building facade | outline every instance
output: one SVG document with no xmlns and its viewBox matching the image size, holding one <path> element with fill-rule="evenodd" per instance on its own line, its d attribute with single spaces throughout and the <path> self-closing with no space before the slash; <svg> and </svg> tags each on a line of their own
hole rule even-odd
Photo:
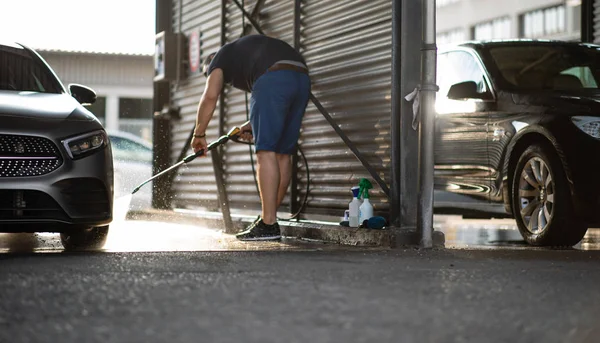
<svg viewBox="0 0 600 343">
<path fill-rule="evenodd" d="M 152 55 L 134 55 L 48 50 L 38 50 L 65 85 L 72 83 L 82 84 L 95 90 L 98 97 L 96 103 L 87 108 L 96 115 L 108 130 L 130 132 L 150 142 L 152 141 L 152 114 L 153 80 L 154 72 Z"/>
<path fill-rule="evenodd" d="M 467 40 L 481 40 L 518 38 L 541 39 L 580 40 L 581 34 L 581 22 L 582 0 L 576 0 L 505 0 L 501 1 L 493 0 L 438 0 L 436 4 L 437 8 L 437 21 L 436 26 L 438 44 L 454 43 Z"/>
</svg>

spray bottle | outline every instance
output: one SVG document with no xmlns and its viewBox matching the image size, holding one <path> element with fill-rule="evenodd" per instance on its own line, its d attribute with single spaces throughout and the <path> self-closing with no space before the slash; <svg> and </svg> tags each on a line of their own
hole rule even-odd
<svg viewBox="0 0 600 343">
<path fill-rule="evenodd" d="M 372 184 L 368 179 L 362 178 L 359 183 L 360 194 L 363 198 L 363 202 L 359 209 L 359 225 L 363 223 L 363 221 L 367 220 L 373 216 L 373 208 L 371 203 L 370 203 L 368 190 L 372 188 Z"/>
<path fill-rule="evenodd" d="M 356 186 L 351 188 L 353 194 L 353 198 L 351 202 L 349 204 L 349 226 L 352 227 L 358 227 L 359 225 L 359 208 L 361 204 L 360 200 L 358 199 L 360 187 Z"/>
</svg>

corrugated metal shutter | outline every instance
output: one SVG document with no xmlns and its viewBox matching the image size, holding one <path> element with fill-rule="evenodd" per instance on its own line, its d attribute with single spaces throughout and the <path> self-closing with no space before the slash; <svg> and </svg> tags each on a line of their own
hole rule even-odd
<svg viewBox="0 0 600 343">
<path fill-rule="evenodd" d="M 391 4 L 389 0 L 353 0 L 349 1 L 317 0 L 302 0 L 301 51 L 310 67 L 313 84 L 313 92 L 383 179 L 389 183 L 390 144 Z M 310 191 L 304 217 L 309 219 L 340 218 L 350 199 L 350 187 L 357 184 L 361 177 L 372 178 L 314 106 L 310 103 L 303 124 L 300 144 L 307 157 L 310 174 Z M 259 209 L 260 205 L 251 163 L 251 155 L 248 146 L 230 143 L 224 146 L 224 164 L 227 192 L 233 213 Z M 174 207 L 195 207 L 200 205 L 217 210 L 217 191 L 210 159 L 202 159 L 181 169 L 174 185 Z M 204 46 L 203 57 L 220 47 L 220 1 L 197 1 L 185 0 L 184 5 L 182 27 L 186 34 L 195 29 L 202 29 Z M 179 155 L 195 119 L 196 107 L 204 86 L 204 77 L 194 76 L 183 81 L 173 93 L 175 105 L 181 106 L 183 119 L 173 125 L 173 158 Z M 267 35 L 282 39 L 293 45 L 294 0 L 266 0 L 258 20 Z M 243 123 L 247 117 L 246 98 L 243 92 L 229 88 L 223 101 L 226 108 L 225 129 Z M 242 13 L 232 1 L 226 1 L 226 41 L 237 39 L 242 34 Z M 387 198 L 373 180 L 375 189 L 370 193 L 376 211 L 382 213 L 388 211 Z M 298 200 L 303 199 L 307 182 L 307 173 L 301 162 L 298 169 L 299 186 Z M 218 136 L 218 110 L 208 130 L 209 140 Z M 178 26 L 178 1 L 174 0 L 174 32 Z M 257 0 L 245 0 L 245 10 L 251 12 Z"/>
<path fill-rule="evenodd" d="M 593 7 L 593 19 L 594 43 L 600 43 L 600 0 L 594 0 Z"/>
<path fill-rule="evenodd" d="M 391 2 L 387 0 L 353 0 L 345 1 L 323 0 L 304 0 L 302 4 L 302 52 L 309 65 L 313 87 L 313 92 L 351 140 L 388 185 L 390 181 L 390 165 L 391 25 Z M 365 169 L 312 104 L 310 104 L 303 123 L 301 146 L 308 159 L 311 187 L 306 213 L 342 216 L 351 198 L 350 188 L 358 183 L 361 177 L 369 178 L 375 187 L 370 196 L 376 212 L 388 210 L 387 198 Z M 306 175 L 300 175 L 303 179 L 299 189 L 305 189 Z"/>
<path fill-rule="evenodd" d="M 230 143 L 224 147 L 224 164 L 227 192 L 232 212 L 253 211 L 260 209 L 260 200 L 252 167 L 252 162 L 256 162 L 255 155 L 249 146 L 240 144 Z M 293 46 L 293 27 L 294 1 L 286 0 L 266 0 L 260 12 L 258 21 L 266 35 L 284 40 Z M 226 90 L 227 94 L 225 99 L 226 109 L 226 128 L 246 122 L 248 116 L 247 100 L 249 102 L 250 95 L 231 87 Z M 243 25 L 250 22 L 246 19 L 242 20 L 242 12 L 232 1 L 228 1 L 226 19 L 226 35 L 227 43 L 241 37 Z M 246 12 L 251 13 L 257 2 L 256 0 L 247 0 L 243 2 Z M 257 34 L 253 29 L 249 34 Z"/>
<path fill-rule="evenodd" d="M 173 199 L 172 206 L 176 208 L 189 208 L 202 207 L 212 210 L 218 209 L 217 190 L 211 158 L 202 158 L 180 168 L 175 178 L 173 186 Z M 202 58 L 206 57 L 209 53 L 218 49 L 221 42 L 221 2 L 212 0 L 182 0 L 181 30 L 188 37 L 193 30 L 201 33 L 202 49 Z M 172 160 L 174 163 L 185 145 L 189 146 L 188 136 L 195 123 L 197 106 L 203 91 L 206 79 L 199 73 L 183 77 L 179 85 L 173 83 L 172 88 L 173 105 L 180 107 L 181 120 L 172 122 Z M 207 133 L 208 139 L 218 137 L 218 111 L 215 111 L 215 115 L 208 128 Z M 179 26 L 180 1 L 173 0 L 173 32 L 178 32 Z M 187 153 L 192 153 L 189 147 Z M 187 54 L 186 48 L 183 54 Z"/>
</svg>

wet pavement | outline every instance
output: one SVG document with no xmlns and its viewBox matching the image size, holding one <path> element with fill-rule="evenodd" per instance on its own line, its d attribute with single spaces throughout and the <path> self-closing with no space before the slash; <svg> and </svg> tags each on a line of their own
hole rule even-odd
<svg viewBox="0 0 600 343">
<path fill-rule="evenodd" d="M 0 343 L 41 342 L 262 342 L 598 342 L 600 335 L 600 253 L 598 247 L 598 230 L 591 230 L 581 244 L 571 249 L 544 249 L 525 246 L 511 221 L 472 221 L 449 217 L 438 217 L 435 225 L 446 233 L 447 249 L 405 249 L 361 248 L 292 240 L 279 243 L 245 243 L 216 230 L 195 225 L 144 220 L 123 221 L 114 224 L 103 252 L 64 253 L 57 234 L 0 234 Z"/>
<path fill-rule="evenodd" d="M 106 252 L 153 252 L 176 251 L 204 251 L 305 250 L 322 249 L 337 250 L 350 248 L 331 244 L 285 239 L 281 242 L 239 242 L 234 237 L 219 230 L 198 225 L 170 222 L 162 218 L 156 221 L 146 217 L 146 220 L 118 220 L 112 224 L 107 242 L 102 250 Z M 449 249 L 523 249 L 527 250 L 544 249 L 528 246 L 519 233 L 513 220 L 465 220 L 455 216 L 436 216 L 435 229 L 444 232 L 446 241 L 445 247 Z M 15 252 L 61 252 L 62 248 L 59 235 L 54 233 L 18 234 L 0 234 L 0 253 Z M 582 241 L 571 249 L 577 250 L 600 250 L 600 229 L 590 229 Z"/>
</svg>

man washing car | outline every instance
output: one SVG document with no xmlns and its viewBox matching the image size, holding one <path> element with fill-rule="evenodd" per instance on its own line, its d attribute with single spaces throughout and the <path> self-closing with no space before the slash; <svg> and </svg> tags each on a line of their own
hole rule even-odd
<svg viewBox="0 0 600 343">
<path fill-rule="evenodd" d="M 224 85 L 229 84 L 236 88 L 251 93 L 250 106 L 250 122 L 257 158 L 257 176 L 262 208 L 261 216 L 244 231 L 235 236 L 241 240 L 276 240 L 281 238 L 276 212 L 286 193 L 291 177 L 291 155 L 295 153 L 303 116 L 308 102 L 311 85 L 306 64 L 302 56 L 288 44 L 281 40 L 261 35 L 252 35 L 243 37 L 225 45 L 206 59 L 204 66 L 204 74 L 208 77 L 204 92 L 198 106 L 196 125 L 191 145 L 194 152 L 207 147 L 205 132 L 214 112 L 218 98 Z"/>
</svg>

